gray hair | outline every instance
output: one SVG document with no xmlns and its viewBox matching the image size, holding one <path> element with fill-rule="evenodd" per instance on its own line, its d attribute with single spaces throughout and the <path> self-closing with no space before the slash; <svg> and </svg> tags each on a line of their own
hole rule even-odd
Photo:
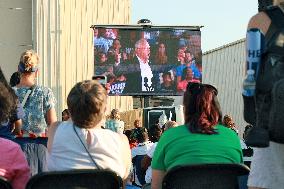
<svg viewBox="0 0 284 189">
<path fill-rule="evenodd" d="M 139 40 L 135 43 L 135 49 L 142 47 L 140 46 L 147 43 L 149 42 L 145 39 L 143 38 Z"/>
</svg>

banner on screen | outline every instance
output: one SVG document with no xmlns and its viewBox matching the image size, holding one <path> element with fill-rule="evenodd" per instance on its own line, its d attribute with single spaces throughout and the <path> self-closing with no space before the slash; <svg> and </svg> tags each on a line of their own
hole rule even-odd
<svg viewBox="0 0 284 189">
<path fill-rule="evenodd" d="M 106 75 L 110 88 L 110 95 L 121 95 L 125 96 L 148 95 L 158 96 L 165 95 L 180 95 L 184 92 L 188 82 L 202 82 L 202 67 L 201 36 L 200 27 L 156 27 L 114 26 L 93 26 L 94 32 L 94 61 L 95 75 Z"/>
</svg>

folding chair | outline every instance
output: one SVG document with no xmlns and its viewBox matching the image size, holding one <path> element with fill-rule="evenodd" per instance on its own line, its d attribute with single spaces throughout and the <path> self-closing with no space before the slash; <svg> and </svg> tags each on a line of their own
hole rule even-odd
<svg viewBox="0 0 284 189">
<path fill-rule="evenodd" d="M 6 178 L 0 176 L 0 189 L 12 189 L 12 188 L 11 184 L 6 180 L 8 179 L 4 179 Z"/>
<path fill-rule="evenodd" d="M 46 172 L 38 174 L 32 177 L 29 181 L 26 188 L 27 189 L 82 189 L 91 189 L 95 188 L 104 189 L 123 189 L 123 183 L 122 178 L 115 173 L 109 170 L 98 170 L 94 169 L 92 170 L 78 170 L 60 171 Z"/>
<path fill-rule="evenodd" d="M 145 155 L 138 155 L 134 157 L 132 161 L 133 162 L 134 170 L 134 178 L 136 173 L 138 180 L 141 185 L 144 185 L 146 183 L 145 178 L 146 170 L 143 170 L 142 165 L 141 167 L 141 163 Z"/>
<path fill-rule="evenodd" d="M 141 189 L 151 189 L 151 183 L 147 183 L 143 185 Z"/>
<path fill-rule="evenodd" d="M 246 175 L 249 174 L 249 169 L 246 165 L 240 164 L 199 164 L 197 165 L 190 165 L 178 166 L 173 168 L 167 172 L 163 180 L 162 187 L 164 189 L 201 189 L 205 188 L 216 189 L 239 189 L 238 176 Z"/>
</svg>

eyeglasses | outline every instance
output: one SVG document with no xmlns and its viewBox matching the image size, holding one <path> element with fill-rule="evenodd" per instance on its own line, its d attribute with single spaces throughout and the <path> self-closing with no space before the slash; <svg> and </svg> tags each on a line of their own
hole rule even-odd
<svg viewBox="0 0 284 189">
<path fill-rule="evenodd" d="M 208 88 L 214 89 L 213 90 L 213 91 L 217 97 L 218 91 L 214 86 L 207 84 L 198 83 L 194 82 L 189 82 L 186 89 L 189 93 L 195 94 L 199 94 L 205 87 Z"/>
</svg>

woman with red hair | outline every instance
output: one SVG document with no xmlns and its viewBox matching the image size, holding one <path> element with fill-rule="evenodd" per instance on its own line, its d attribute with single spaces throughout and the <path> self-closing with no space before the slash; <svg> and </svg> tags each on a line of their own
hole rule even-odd
<svg viewBox="0 0 284 189">
<path fill-rule="evenodd" d="M 158 189 L 162 188 L 162 181 L 165 174 L 168 170 L 176 166 L 190 164 L 225 163 L 242 163 L 243 161 L 241 148 L 239 139 L 235 132 L 221 124 L 222 120 L 222 115 L 217 97 L 217 89 L 210 85 L 198 83 L 188 83 L 183 100 L 185 124 L 181 126 L 165 131 L 159 141 L 154 154 L 152 162 L 152 189 Z"/>
</svg>

